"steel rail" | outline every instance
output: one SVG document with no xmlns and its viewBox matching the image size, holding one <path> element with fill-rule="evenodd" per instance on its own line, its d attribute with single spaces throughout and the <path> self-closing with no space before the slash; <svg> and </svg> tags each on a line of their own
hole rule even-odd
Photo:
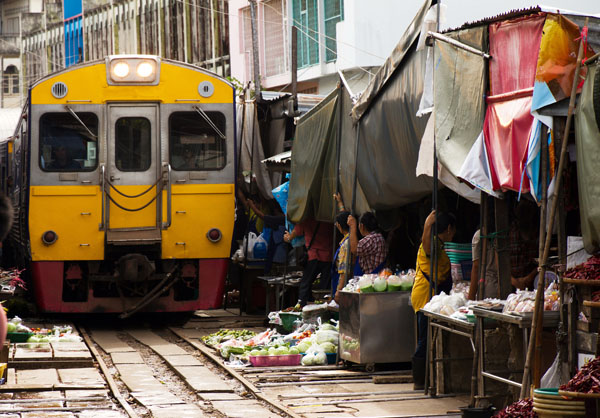
<svg viewBox="0 0 600 418">
<path fill-rule="evenodd" d="M 112 394 L 126 412 L 130 418 L 139 418 L 139 416 L 122 396 L 111 374 L 96 348 L 94 346 L 87 332 L 82 328 L 78 328 L 78 331 L 82 337 L 98 364 L 104 376 Z"/>
</svg>

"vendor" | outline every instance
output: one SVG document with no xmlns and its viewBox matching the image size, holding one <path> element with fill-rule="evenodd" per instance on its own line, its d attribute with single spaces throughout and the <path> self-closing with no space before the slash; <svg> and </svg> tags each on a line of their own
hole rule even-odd
<svg viewBox="0 0 600 418">
<path fill-rule="evenodd" d="M 496 246 L 497 248 L 497 240 L 493 237 L 488 239 L 486 247 L 485 264 L 486 262 L 483 284 L 483 299 L 488 298 L 499 298 L 498 273 L 498 264 Z M 468 296 L 469 301 L 476 299 L 479 282 L 480 256 L 482 249 L 482 244 L 480 234 L 480 228 L 475 233 L 472 239 L 472 258 L 473 262 L 470 277 L 470 284 Z"/>
<path fill-rule="evenodd" d="M 331 284 L 331 272 L 333 237 L 333 225 L 330 223 L 317 221 L 313 219 L 307 219 L 295 225 L 294 229 L 290 232 L 285 232 L 284 237 L 284 241 L 290 243 L 295 237 L 304 236 L 308 260 L 304 268 L 302 278 L 299 287 L 299 299 L 296 307 L 300 308 L 306 305 L 309 301 L 313 301 L 312 292 L 313 284 L 319 277 L 319 289 L 328 289 Z"/>
<path fill-rule="evenodd" d="M 347 221 L 350 214 L 348 211 L 341 211 L 336 217 L 335 226 L 342 235 L 343 237 L 340 243 L 337 251 L 334 257 L 334 263 L 332 267 L 332 295 L 337 303 L 339 300 L 339 291 L 343 289 L 346 284 L 346 275 L 350 272 L 346 267 L 351 264 L 351 258 L 349 234 L 349 227 Z"/>
<path fill-rule="evenodd" d="M 387 249 L 385 240 L 379 229 L 375 215 L 371 212 L 366 212 L 360 218 L 358 225 L 356 220 L 352 215 L 348 216 L 347 222 L 350 230 L 349 234 L 351 251 L 353 255 L 357 256 L 357 263 L 354 270 L 354 276 L 373 273 L 377 273 L 384 268 L 387 255 Z M 363 238 L 358 241 L 358 232 L 359 230 Z"/>
<path fill-rule="evenodd" d="M 424 388 L 427 338 L 427 317 L 420 311 L 430 299 L 431 291 L 431 262 L 430 258 L 431 244 L 431 232 L 436 220 L 436 210 L 430 213 L 425 222 L 422 237 L 422 242 L 417 253 L 416 275 L 411 295 L 411 302 L 417 317 L 417 348 L 412 360 L 413 381 L 415 390 L 420 390 Z M 443 244 L 452 240 L 456 231 L 456 220 L 454 215 L 442 212 L 437 215 L 437 275 L 436 279 L 438 293 L 443 290 L 449 293 L 452 283 L 450 274 L 451 270 L 450 260 L 443 248 Z"/>
</svg>

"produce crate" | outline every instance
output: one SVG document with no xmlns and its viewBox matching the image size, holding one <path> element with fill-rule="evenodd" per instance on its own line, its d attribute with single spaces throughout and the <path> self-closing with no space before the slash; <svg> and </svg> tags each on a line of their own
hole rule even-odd
<svg viewBox="0 0 600 418">
<path fill-rule="evenodd" d="M 276 355 L 254 356 L 249 356 L 250 363 L 255 367 L 283 366 L 292 366 L 299 365 L 302 357 L 302 355 L 298 354 L 293 354 L 289 355 Z"/>
<path fill-rule="evenodd" d="M 13 343 L 17 343 L 26 342 L 35 333 L 25 332 L 8 332 L 7 335 L 6 339 Z"/>
</svg>

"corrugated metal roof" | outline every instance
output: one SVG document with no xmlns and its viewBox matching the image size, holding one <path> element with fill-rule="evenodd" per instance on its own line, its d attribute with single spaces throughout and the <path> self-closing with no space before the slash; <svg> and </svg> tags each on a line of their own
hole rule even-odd
<svg viewBox="0 0 600 418">
<path fill-rule="evenodd" d="M 0 108 L 0 142 L 5 142 L 10 137 L 14 134 L 17 125 L 22 111 L 20 108 Z"/>
</svg>

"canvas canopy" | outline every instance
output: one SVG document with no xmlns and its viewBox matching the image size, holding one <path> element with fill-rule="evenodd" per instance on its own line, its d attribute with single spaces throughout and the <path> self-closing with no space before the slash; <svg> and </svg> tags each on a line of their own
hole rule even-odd
<svg viewBox="0 0 600 418">
<path fill-rule="evenodd" d="M 579 193 L 579 199 L 582 234 L 585 248 L 588 253 L 592 254 L 600 249 L 600 121 L 600 73 L 597 65 L 589 65 L 587 77 L 580 96 L 575 117 L 576 128 L 577 170 Z M 596 90 L 598 98 L 594 104 L 594 90 Z"/>
<path fill-rule="evenodd" d="M 436 59 L 434 92 L 435 114 L 435 127 L 436 149 L 439 162 L 455 177 L 459 177 L 460 170 L 470 150 L 482 131 L 485 113 L 485 97 L 487 74 L 487 60 L 480 56 L 456 47 L 445 42 L 436 41 L 435 46 L 435 55 Z M 487 51 L 487 27 L 478 27 L 459 31 L 448 34 L 448 36 L 481 51 Z"/>
<path fill-rule="evenodd" d="M 336 89 L 330 94 L 323 101 L 300 119 L 297 126 L 292 153 L 290 188 L 288 199 L 287 216 L 290 221 L 296 223 L 308 218 L 315 218 L 318 214 L 327 212 L 327 208 L 319 209 L 321 204 L 326 205 L 325 201 L 321 202 L 321 193 L 323 186 L 323 173 L 330 175 L 331 171 L 329 158 L 331 157 L 331 143 L 335 144 L 336 126 L 336 106 L 338 99 L 338 93 Z M 332 194 L 327 200 L 333 209 Z M 332 181 L 329 177 L 325 182 Z M 324 188 L 330 188 L 326 184 Z"/>
</svg>

